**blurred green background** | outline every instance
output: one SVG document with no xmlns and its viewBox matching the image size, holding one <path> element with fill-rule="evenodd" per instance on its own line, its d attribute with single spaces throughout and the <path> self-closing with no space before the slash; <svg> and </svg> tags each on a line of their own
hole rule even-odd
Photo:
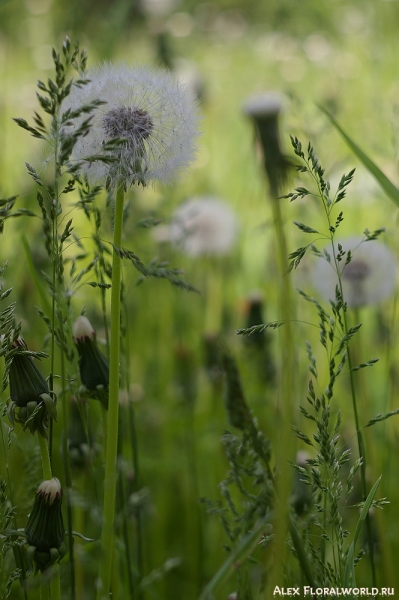
<svg viewBox="0 0 399 600">
<path fill-rule="evenodd" d="M 223 408 L 221 385 L 209 379 L 204 359 L 206 334 L 223 333 L 239 360 L 248 399 L 266 435 L 278 444 L 278 433 L 272 429 L 277 394 L 270 381 L 265 382 L 252 352 L 233 332 L 246 324 L 248 293 L 259 289 L 264 299 L 264 320 L 277 320 L 274 237 L 268 195 L 250 122 L 242 115 L 242 104 L 249 96 L 262 91 L 282 92 L 286 102 L 281 121 L 282 146 L 290 154 L 289 134 L 296 135 L 306 144 L 310 139 L 334 186 L 345 171 L 358 167 L 343 208 L 345 216 L 340 235 L 360 235 L 364 229 L 387 228 L 384 240 L 398 256 L 397 209 L 354 157 L 317 107 L 323 104 L 394 182 L 398 182 L 399 14 L 399 0 L 277 0 L 260 2 L 256 0 L 205 2 L 170 0 L 113 1 L 85 0 L 0 0 L 0 197 L 19 195 L 18 205 L 35 209 L 35 191 L 25 168 L 25 160 L 46 173 L 46 149 L 12 122 L 13 116 L 29 119 L 36 108 L 35 83 L 52 75 L 51 47 L 59 48 L 66 35 L 88 50 L 89 67 L 103 60 L 169 66 L 194 85 L 201 95 L 202 129 L 197 162 L 173 188 L 153 188 L 136 192 L 132 198 L 133 221 L 152 213 L 168 221 L 176 205 L 193 195 L 214 195 L 227 201 L 241 221 L 239 241 L 231 256 L 222 260 L 190 258 L 171 248 L 156 244 L 150 233 L 127 225 L 124 243 L 147 261 L 157 254 L 185 271 L 185 278 L 204 292 L 204 296 L 189 296 L 161 281 L 150 281 L 136 288 L 137 273 L 124 269 L 131 345 L 131 372 L 140 445 L 141 481 L 149 495 L 145 516 L 145 573 L 178 556 L 181 563 L 154 585 L 163 599 L 194 598 L 224 560 L 224 533 L 216 517 L 205 516 L 197 496 L 219 498 L 218 484 L 228 467 L 219 438 L 229 426 Z M 361 390 L 362 424 L 379 412 L 398 407 L 396 299 L 361 311 L 360 361 L 379 356 L 380 363 L 364 375 Z M 7 285 L 14 286 L 18 317 L 22 319 L 24 336 L 32 350 L 42 347 L 45 329 L 33 306 L 41 304 L 24 259 L 21 237 L 25 232 L 38 270 L 45 260 L 39 219 L 19 220 L 7 224 L 0 246 L 0 261 L 8 260 Z M 398 430 L 394 419 L 372 430 L 370 480 L 384 472 L 380 495 L 388 495 L 392 505 L 385 509 L 382 528 L 387 549 L 380 554 L 381 585 L 394 585 L 396 576 L 385 556 L 398 552 L 399 489 L 396 482 Z M 303 235 L 291 223 L 297 219 L 318 228 L 323 223 L 322 214 L 309 199 L 284 207 L 289 245 L 292 250 L 303 243 Z M 297 403 L 304 403 L 308 376 L 304 341 L 310 338 L 316 351 L 318 330 L 298 321 L 296 335 L 298 370 Z M 82 287 L 72 302 L 77 316 L 84 304 L 94 325 L 101 327 L 98 292 Z M 196 392 L 194 411 L 188 410 L 186 392 L 178 376 L 184 356 L 188 358 Z M 340 405 L 348 440 L 354 435 L 346 378 L 342 377 Z M 91 582 L 96 570 L 81 542 L 76 543 Z M 296 319 L 316 323 L 316 315 L 299 300 Z M 21 471 L 25 444 L 19 434 L 12 460 Z M 80 523 L 85 535 L 97 536 L 95 513 Z M 271 360 L 276 361 L 278 332 L 270 337 Z M 217 597 L 223 599 L 235 589 L 234 576 Z M 76 227 L 82 236 L 88 235 L 83 217 L 76 215 Z M 205 329 L 211 312 L 220 315 L 212 332 Z M 24 478 L 15 482 L 16 498 L 24 496 Z M 294 285 L 308 285 L 305 271 L 294 279 Z M 83 494 L 84 482 L 77 476 L 77 494 Z M 203 549 L 198 544 L 199 520 L 202 524 Z M 193 458 L 198 476 L 193 480 Z"/>
</svg>

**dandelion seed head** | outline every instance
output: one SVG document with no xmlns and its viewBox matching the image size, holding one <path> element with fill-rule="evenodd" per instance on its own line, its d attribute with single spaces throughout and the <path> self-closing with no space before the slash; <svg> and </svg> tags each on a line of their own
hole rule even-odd
<svg viewBox="0 0 399 600">
<path fill-rule="evenodd" d="M 84 161 L 80 169 L 94 182 L 107 182 L 115 186 L 122 179 L 127 186 L 136 183 L 146 184 L 153 181 L 169 183 L 186 167 L 192 162 L 195 155 L 198 132 L 199 118 L 196 100 L 187 87 L 166 70 L 151 70 L 145 67 L 128 67 L 124 65 L 105 64 L 88 72 L 89 83 L 79 88 L 74 87 L 62 108 L 74 110 L 95 100 L 105 102 L 92 113 L 91 127 L 87 134 L 78 139 L 72 154 L 72 161 Z M 115 161 L 110 164 L 97 160 L 86 160 L 91 156 L 110 156 L 110 151 L 104 150 L 104 145 L 116 137 L 124 141 L 113 152 Z M 81 115 L 74 126 L 78 126 L 88 115 Z"/>
<path fill-rule="evenodd" d="M 371 269 L 369 265 L 364 260 L 360 259 L 352 259 L 350 263 L 346 265 L 342 273 L 342 278 L 350 282 L 354 285 L 361 284 L 369 277 L 371 273 Z"/>
<path fill-rule="evenodd" d="M 378 241 L 370 241 L 364 242 L 364 238 L 353 237 L 335 242 L 337 254 L 339 243 L 345 253 L 339 267 L 342 284 L 344 300 L 351 307 L 360 307 L 377 303 L 393 294 L 396 283 L 396 262 L 394 256 L 387 246 Z M 323 260 L 318 260 L 312 274 L 313 283 L 323 297 L 327 300 L 335 300 L 335 289 L 339 279 L 333 268 Z M 345 265 L 347 254 L 350 249 L 352 257 L 349 263 Z M 331 248 L 326 249 L 331 255 Z"/>
<path fill-rule="evenodd" d="M 187 254 L 194 257 L 207 254 L 214 255 L 221 255 L 229 253 L 236 243 L 239 226 L 237 218 L 228 204 L 214 197 L 207 196 L 192 198 L 186 201 L 176 210 L 169 228 L 169 240 Z"/>
<path fill-rule="evenodd" d="M 118 107 L 107 112 L 103 119 L 103 126 L 106 134 L 110 139 L 118 137 L 127 138 L 127 143 L 134 145 L 149 137 L 154 127 L 153 121 L 148 113 L 144 110 L 136 108 L 126 107 Z"/>
</svg>

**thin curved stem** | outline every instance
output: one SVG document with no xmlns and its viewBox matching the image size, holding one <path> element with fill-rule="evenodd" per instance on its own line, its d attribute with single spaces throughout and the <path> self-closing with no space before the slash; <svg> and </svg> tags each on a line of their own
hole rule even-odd
<svg viewBox="0 0 399 600">
<path fill-rule="evenodd" d="M 115 500 L 117 477 L 117 457 L 118 435 L 119 401 L 120 323 L 121 291 L 121 260 L 114 248 L 121 246 L 122 238 L 124 191 L 122 185 L 117 190 L 115 206 L 114 232 L 113 239 L 114 244 L 112 268 L 111 313 L 110 336 L 110 371 L 109 392 L 107 445 L 105 463 L 103 522 L 101 540 L 101 552 L 97 600 L 105 597 L 108 598 L 111 579 L 114 533 Z"/>
</svg>

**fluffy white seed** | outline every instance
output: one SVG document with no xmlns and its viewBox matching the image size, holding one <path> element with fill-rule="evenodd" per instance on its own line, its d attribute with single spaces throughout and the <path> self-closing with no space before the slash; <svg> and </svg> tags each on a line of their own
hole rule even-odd
<svg viewBox="0 0 399 600">
<path fill-rule="evenodd" d="M 84 162 L 82 169 L 93 182 L 104 182 L 109 179 L 112 186 L 122 181 L 126 184 L 139 183 L 146 184 L 152 181 L 170 183 L 182 169 L 191 163 L 195 154 L 199 119 L 196 101 L 187 88 L 170 73 L 165 70 L 151 70 L 145 67 L 129 67 L 122 65 L 105 64 L 88 72 L 89 83 L 80 88 L 74 87 L 62 108 L 76 110 L 81 106 L 95 100 L 100 100 L 106 103 L 93 112 L 92 126 L 88 133 L 79 139 L 73 150 L 72 159 L 76 161 L 84 161 L 87 157 L 95 155 L 104 155 L 103 144 L 116 137 L 125 139 L 122 147 L 115 150 L 116 161 L 110 165 L 97 160 Z M 88 115 L 84 115 L 77 122 L 78 126 Z"/>
<path fill-rule="evenodd" d="M 208 255 L 221 255 L 229 253 L 236 242 L 239 229 L 238 220 L 231 208 L 224 202 L 216 198 L 206 196 L 204 197 L 195 197 L 184 202 L 175 212 L 169 228 L 169 240 L 187 254 L 191 256 Z"/>
</svg>

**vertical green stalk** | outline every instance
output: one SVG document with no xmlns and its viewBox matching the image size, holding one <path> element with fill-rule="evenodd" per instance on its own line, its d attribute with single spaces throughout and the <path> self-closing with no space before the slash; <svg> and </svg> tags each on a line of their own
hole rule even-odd
<svg viewBox="0 0 399 600">
<path fill-rule="evenodd" d="M 281 345 L 281 399 L 278 416 L 280 437 L 279 442 L 276 446 L 276 458 L 279 476 L 278 483 L 275 526 L 276 532 L 273 569 L 275 579 L 269 578 L 270 586 L 279 585 L 283 577 L 285 542 L 288 526 L 288 503 L 291 487 L 291 479 L 289 463 L 291 457 L 292 439 L 291 429 L 292 419 L 293 362 L 293 340 L 291 320 L 291 311 L 292 307 L 290 282 L 287 272 L 287 260 L 288 254 L 279 198 L 273 196 L 272 201 L 273 216 L 276 235 L 278 260 L 281 282 L 280 300 L 281 317 L 283 321 Z M 266 588 L 266 594 L 270 591 Z"/>
<path fill-rule="evenodd" d="M 119 368 L 120 346 L 121 264 L 121 260 L 114 248 L 113 252 L 112 271 L 110 340 L 110 368 L 107 445 L 105 463 L 103 522 L 101 540 L 101 551 L 97 600 L 108 596 L 110 586 L 112 565 L 114 528 L 115 500 L 117 473 L 118 422 L 119 414 Z M 124 192 L 123 186 L 119 184 L 116 196 L 113 243 L 115 247 L 120 247 L 122 242 Z"/>
</svg>

